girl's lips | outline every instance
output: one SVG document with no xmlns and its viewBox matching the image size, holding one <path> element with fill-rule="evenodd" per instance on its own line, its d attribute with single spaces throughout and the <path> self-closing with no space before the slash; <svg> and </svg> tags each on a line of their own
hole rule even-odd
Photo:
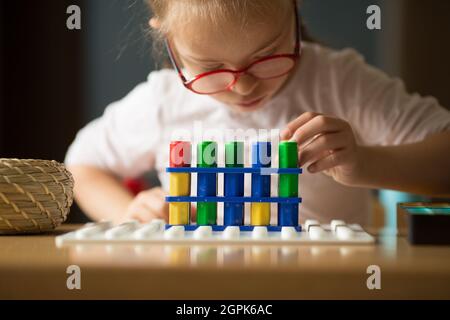
<svg viewBox="0 0 450 320">
<path fill-rule="evenodd" d="M 257 104 L 262 100 L 263 100 L 264 97 L 263 97 L 253 100 L 247 102 L 237 103 L 238 106 L 245 107 L 249 107 L 253 106 Z"/>
</svg>

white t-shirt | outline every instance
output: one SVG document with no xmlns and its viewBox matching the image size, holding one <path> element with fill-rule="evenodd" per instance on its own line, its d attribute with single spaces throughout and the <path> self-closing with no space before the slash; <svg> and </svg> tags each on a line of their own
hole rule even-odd
<svg viewBox="0 0 450 320">
<path fill-rule="evenodd" d="M 209 96 L 194 94 L 183 86 L 176 72 L 168 69 L 151 72 L 146 82 L 140 84 L 122 99 L 109 105 L 106 109 L 103 116 L 91 122 L 79 132 L 69 149 L 65 161 L 67 165 L 86 164 L 109 170 L 120 177 L 137 177 L 149 170 L 156 169 L 164 189 L 168 190 L 168 174 L 164 171 L 168 165 L 169 147 L 170 141 L 179 138 L 192 140 L 193 144 L 208 137 L 202 137 L 198 134 L 213 129 L 220 135 L 233 129 L 249 130 L 254 129 L 283 129 L 288 122 L 308 110 L 342 118 L 351 124 L 358 142 L 365 145 L 394 145 L 419 141 L 433 133 L 450 129 L 450 112 L 441 107 L 435 99 L 407 93 L 402 82 L 397 79 L 391 79 L 382 72 L 366 64 L 361 56 L 351 49 L 335 51 L 316 44 L 304 43 L 299 68 L 281 92 L 259 110 L 251 113 L 239 113 Z M 300 221 L 311 218 L 326 222 L 335 218 L 362 224 L 368 223 L 371 206 L 369 190 L 344 186 L 337 183 L 331 178 L 321 173 L 311 175 L 305 169 L 299 180 L 299 195 L 304 200 L 300 206 Z M 215 137 L 219 144 L 219 164 L 223 163 L 222 143 L 230 137 Z M 276 175 L 272 180 L 272 194 L 276 196 L 277 180 Z M 246 195 L 250 193 L 250 178 L 246 176 Z M 272 223 L 276 223 L 276 206 L 272 206 Z M 219 174 L 218 189 L 221 195 L 222 178 Z M 195 195 L 195 177 L 192 178 L 192 190 Z M 218 219 L 220 223 L 222 210 L 219 205 Z M 272 164 L 277 165 L 277 160 L 275 156 Z M 269 134 L 273 136 L 276 132 L 272 130 Z"/>
</svg>

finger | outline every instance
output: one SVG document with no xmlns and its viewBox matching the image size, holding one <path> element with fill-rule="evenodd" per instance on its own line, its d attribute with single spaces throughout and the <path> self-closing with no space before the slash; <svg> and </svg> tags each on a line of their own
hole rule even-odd
<svg viewBox="0 0 450 320">
<path fill-rule="evenodd" d="M 169 194 L 165 191 L 165 190 L 160 187 L 156 187 L 152 189 L 153 193 L 156 195 L 164 197 Z"/>
<path fill-rule="evenodd" d="M 295 131 L 293 135 L 290 139 L 290 141 L 295 141 L 301 145 L 307 142 L 311 139 L 320 134 L 337 132 L 342 130 L 345 128 L 346 122 L 342 120 L 336 118 L 320 115 L 315 117 L 311 120 L 300 127 Z"/>
<path fill-rule="evenodd" d="M 152 210 L 155 218 L 159 218 L 168 221 L 169 219 L 169 204 L 165 200 L 167 193 L 161 187 L 156 187 L 142 194 L 140 199 L 146 206 Z"/>
<path fill-rule="evenodd" d="M 343 149 L 346 145 L 348 138 L 346 132 L 342 131 L 339 132 L 320 135 L 305 147 L 299 149 L 299 165 L 302 166 L 309 162 L 314 162 L 320 159 L 322 155 L 325 151 L 339 149 Z"/>
<path fill-rule="evenodd" d="M 154 218 L 161 219 L 166 220 L 164 221 L 169 221 L 169 211 L 167 210 L 168 211 L 160 212 L 154 212 Z"/>
<path fill-rule="evenodd" d="M 138 195 L 138 197 L 137 201 L 145 206 L 150 210 L 156 212 L 161 213 L 165 211 L 168 211 L 167 206 L 167 205 L 164 198 L 156 194 L 154 194 L 158 192 L 153 192 L 149 193 L 147 192 L 143 192 Z"/>
<path fill-rule="evenodd" d="M 169 207 L 167 202 L 166 201 L 166 196 L 168 196 L 168 193 L 163 189 L 159 187 L 155 187 L 157 188 L 154 188 L 154 192 L 152 192 L 151 197 L 154 204 L 160 205 L 163 207 L 157 206 L 159 207 L 154 209 L 156 209 L 167 213 L 168 216 L 168 209 Z"/>
<path fill-rule="evenodd" d="M 159 187 L 153 187 L 153 188 L 142 191 L 140 194 L 160 194 L 158 195 L 166 194 L 166 193 L 163 188 Z"/>
<path fill-rule="evenodd" d="M 317 116 L 321 114 L 317 113 L 311 112 L 305 112 L 295 119 L 286 125 L 286 126 L 280 135 L 281 140 L 286 140 L 290 139 L 296 130 L 303 125 Z"/>
<path fill-rule="evenodd" d="M 330 169 L 343 163 L 344 163 L 346 158 L 348 154 L 348 150 L 346 149 L 342 149 L 344 150 L 335 150 L 329 153 L 329 155 L 315 162 L 308 167 L 308 171 L 312 173 L 315 173 Z"/>
<path fill-rule="evenodd" d="M 162 219 L 166 221 L 168 221 L 169 216 L 169 212 L 168 209 L 166 210 L 158 211 L 152 210 L 148 210 L 144 212 L 142 212 L 141 217 L 147 222 L 153 219 Z"/>
<path fill-rule="evenodd" d="M 150 209 L 146 206 L 144 204 L 138 203 L 133 206 L 130 210 L 130 218 L 133 219 L 137 220 L 141 223 L 144 223 L 149 221 L 155 217 L 156 217 L 155 213 Z"/>
</svg>

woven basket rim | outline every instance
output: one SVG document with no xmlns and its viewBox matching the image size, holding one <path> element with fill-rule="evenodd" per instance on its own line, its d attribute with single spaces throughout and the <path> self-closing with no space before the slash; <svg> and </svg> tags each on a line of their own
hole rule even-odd
<svg viewBox="0 0 450 320">
<path fill-rule="evenodd" d="M 74 180 L 72 175 L 65 165 L 55 160 L 35 159 L 0 158 L 0 223 L 0 234 L 10 233 L 37 232 L 54 229 L 66 220 L 73 201 L 73 192 Z"/>
</svg>

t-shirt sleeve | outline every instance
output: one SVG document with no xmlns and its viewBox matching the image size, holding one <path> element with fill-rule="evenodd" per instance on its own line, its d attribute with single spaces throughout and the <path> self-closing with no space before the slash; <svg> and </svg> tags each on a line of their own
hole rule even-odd
<svg viewBox="0 0 450 320">
<path fill-rule="evenodd" d="M 344 50 L 339 56 L 333 73 L 338 84 L 338 89 L 343 112 L 359 138 L 366 144 L 383 145 L 393 145 L 416 142 L 422 140 L 431 134 L 443 131 L 450 130 L 450 112 L 442 107 L 434 97 L 423 97 L 416 93 L 412 94 L 407 92 L 402 81 L 396 78 L 391 78 L 383 72 L 365 63 L 363 58 L 353 50 Z"/>
<path fill-rule="evenodd" d="M 120 177 L 134 177 L 138 176 L 154 167 L 155 155 L 160 138 L 162 126 L 161 121 L 161 111 L 158 93 L 158 72 L 152 72 L 148 77 L 147 81 L 138 85 L 122 99 L 107 106 L 102 116 L 92 121 L 79 131 L 67 152 L 65 160 L 66 165 L 90 165 L 109 171 Z"/>
</svg>

